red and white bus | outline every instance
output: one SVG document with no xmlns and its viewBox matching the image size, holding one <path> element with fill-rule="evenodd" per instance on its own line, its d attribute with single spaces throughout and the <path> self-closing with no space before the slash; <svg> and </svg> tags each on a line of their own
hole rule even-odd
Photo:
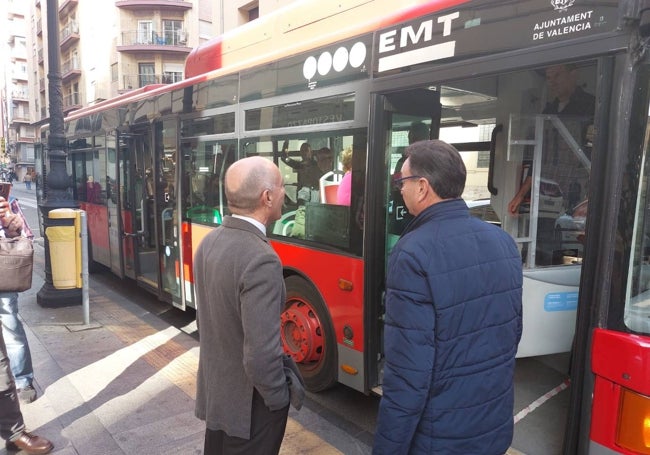
<svg viewBox="0 0 650 455">
<path fill-rule="evenodd" d="M 571 394 L 564 453 L 650 453 L 650 209 L 648 112 L 650 104 L 650 4 L 640 0 L 407 0 L 337 1 L 303 0 L 199 46 L 187 57 L 184 81 L 144 90 L 74 112 L 65 121 L 68 169 L 74 182 L 73 195 L 87 212 L 92 261 L 106 266 L 121 277 L 133 279 L 178 308 L 194 307 L 192 256 L 202 238 L 229 213 L 223 187 L 224 170 L 237 159 L 257 154 L 277 163 L 284 177 L 287 195 L 282 219 L 269 228 L 269 236 L 284 265 L 287 300 L 282 322 L 283 347 L 296 358 L 312 392 L 340 382 L 365 393 L 381 389 L 383 290 L 386 258 L 409 217 L 392 183 L 413 124 L 425 124 L 429 137 L 446 140 L 461 150 L 469 173 L 464 197 L 474 209 L 489 213 L 520 245 L 524 267 L 524 332 L 517 356 L 522 357 L 572 351 Z M 563 116 L 544 109 L 557 95 L 547 71 L 555 66 L 569 73 L 573 86 L 593 101 L 581 112 Z M 338 182 L 343 169 L 338 158 L 345 149 L 352 149 L 352 191 L 349 205 L 333 203 L 326 195 Z M 530 193 L 512 216 L 507 206 L 528 177 L 532 183 Z M 309 144 L 317 160 L 300 162 L 302 144 Z"/>
</svg>

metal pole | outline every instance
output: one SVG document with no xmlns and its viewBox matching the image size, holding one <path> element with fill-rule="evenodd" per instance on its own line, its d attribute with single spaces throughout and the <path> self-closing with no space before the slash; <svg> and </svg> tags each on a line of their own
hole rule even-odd
<svg viewBox="0 0 650 455">
<path fill-rule="evenodd" d="M 80 211 L 80 226 L 81 248 L 81 262 L 82 270 L 81 268 L 82 280 L 82 304 L 84 325 L 88 325 L 90 323 L 89 300 L 89 284 L 88 261 L 88 246 L 87 223 L 87 215 L 85 211 Z"/>
<path fill-rule="evenodd" d="M 70 183 L 70 178 L 66 170 L 66 147 L 64 123 L 62 88 L 62 77 L 60 71 L 60 52 L 58 8 L 58 0 L 46 0 L 47 12 L 48 62 L 48 80 L 50 115 L 49 122 L 49 134 L 47 142 L 47 155 L 49 162 L 48 172 L 46 178 L 46 199 L 39 207 L 43 216 L 44 231 L 51 225 L 55 225 L 55 221 L 49 219 L 49 211 L 58 208 L 78 208 L 77 204 L 70 197 L 68 190 Z M 53 287 L 51 261 L 49 250 L 49 241 L 46 234 L 44 238 L 45 256 L 45 278 L 43 286 L 37 295 L 37 304 L 46 307 L 58 307 L 74 305 L 81 303 L 81 293 L 79 289 L 67 289 L 59 290 Z"/>
</svg>

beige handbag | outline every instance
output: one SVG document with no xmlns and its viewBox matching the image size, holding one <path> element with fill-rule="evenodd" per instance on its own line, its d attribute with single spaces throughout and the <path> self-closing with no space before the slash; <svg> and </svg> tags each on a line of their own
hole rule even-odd
<svg viewBox="0 0 650 455">
<path fill-rule="evenodd" d="M 13 238 L 0 238 L 0 292 L 21 292 L 30 289 L 32 282 L 33 260 L 33 245 L 31 239 L 23 237 L 17 237 Z"/>
</svg>

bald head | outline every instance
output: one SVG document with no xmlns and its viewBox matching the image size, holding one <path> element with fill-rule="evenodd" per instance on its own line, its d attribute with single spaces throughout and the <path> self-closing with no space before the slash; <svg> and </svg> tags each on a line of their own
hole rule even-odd
<svg viewBox="0 0 650 455">
<path fill-rule="evenodd" d="M 282 186 L 282 178 L 278 168 L 269 160 L 257 156 L 242 159 L 235 162 L 228 169 L 225 176 L 225 188 L 230 210 L 235 214 L 248 216 L 265 207 L 267 202 L 263 194 L 268 191 L 272 193 Z"/>
</svg>

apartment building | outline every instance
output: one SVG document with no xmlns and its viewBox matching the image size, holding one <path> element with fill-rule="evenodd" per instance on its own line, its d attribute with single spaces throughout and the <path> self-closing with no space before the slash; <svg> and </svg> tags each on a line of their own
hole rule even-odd
<svg viewBox="0 0 650 455">
<path fill-rule="evenodd" d="M 173 83 L 183 78 L 184 61 L 192 48 L 213 37 L 287 4 L 293 0 L 261 0 L 257 1 L 221 0 L 59 0 L 57 12 L 64 115 L 83 106 L 91 105 L 146 85 Z M 22 0 L 30 3 L 29 18 L 31 33 L 28 45 L 32 47 L 31 71 L 32 89 L 32 117 L 36 123 L 46 122 L 49 115 L 48 59 L 47 0 Z"/>
<path fill-rule="evenodd" d="M 28 66 L 28 51 L 26 29 L 27 4 L 21 0 L 5 0 L 0 5 L 0 17 L 4 23 L 4 35 L 0 43 L 0 54 L 4 63 L 0 78 L 1 82 L 2 104 L 2 149 L 0 155 L 0 166 L 5 174 L 14 170 L 20 179 L 24 174 L 33 170 L 34 154 L 35 130 L 31 123 L 29 106 L 30 102 Z"/>
</svg>

